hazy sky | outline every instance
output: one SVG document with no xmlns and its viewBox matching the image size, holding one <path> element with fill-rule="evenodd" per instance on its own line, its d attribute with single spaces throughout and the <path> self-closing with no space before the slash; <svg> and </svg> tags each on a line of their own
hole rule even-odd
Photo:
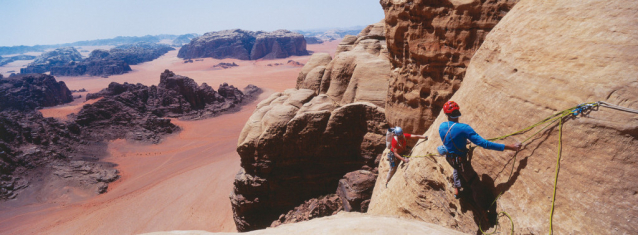
<svg viewBox="0 0 638 235">
<path fill-rule="evenodd" d="M 110 38 L 117 36 L 137 36 L 163 34 L 176 34 L 195 33 L 202 34 L 206 32 L 235 28 L 270 31 L 278 29 L 301 30 L 307 29 L 345 27 L 371 24 L 383 20 L 384 14 L 378 0 L 179 0 L 7 0 L 0 0 L 0 46 L 5 46 L 67 43 L 77 41 Z"/>
</svg>

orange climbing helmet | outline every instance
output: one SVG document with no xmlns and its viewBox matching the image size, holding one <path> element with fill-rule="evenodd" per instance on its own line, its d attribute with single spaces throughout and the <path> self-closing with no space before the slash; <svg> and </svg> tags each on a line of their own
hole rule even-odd
<svg viewBox="0 0 638 235">
<path fill-rule="evenodd" d="M 450 114 L 456 110 L 460 110 L 460 108 L 458 104 L 456 102 L 452 101 L 449 101 L 445 103 L 443 107 L 443 110 L 445 114 Z"/>
</svg>

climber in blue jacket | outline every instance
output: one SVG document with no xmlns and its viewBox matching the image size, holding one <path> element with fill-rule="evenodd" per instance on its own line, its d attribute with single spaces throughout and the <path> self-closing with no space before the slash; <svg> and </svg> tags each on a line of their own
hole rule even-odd
<svg viewBox="0 0 638 235">
<path fill-rule="evenodd" d="M 491 142 L 483 138 L 479 135 L 467 124 L 459 123 L 460 111 L 458 104 L 453 101 L 449 101 L 444 105 L 443 110 L 448 118 L 448 122 L 443 122 L 439 127 L 439 134 L 444 145 L 439 148 L 439 152 L 445 155 L 447 161 L 454 169 L 453 175 L 454 183 L 454 192 L 455 198 L 459 198 L 459 191 L 462 191 L 461 178 L 470 185 L 477 175 L 467 158 L 468 150 L 466 146 L 467 140 L 483 148 L 500 151 L 508 150 L 517 151 L 521 149 L 521 144 L 507 145 Z"/>
</svg>

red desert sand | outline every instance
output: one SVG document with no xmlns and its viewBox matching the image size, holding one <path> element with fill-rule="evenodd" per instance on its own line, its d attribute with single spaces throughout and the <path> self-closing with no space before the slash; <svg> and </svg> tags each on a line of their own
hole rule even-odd
<svg viewBox="0 0 638 235">
<path fill-rule="evenodd" d="M 16 206 L 11 203 L 0 204 L 0 234 L 132 234 L 172 230 L 204 230 L 212 232 L 231 232 L 236 231 L 232 216 L 231 204 L 228 197 L 232 189 L 234 177 L 238 171 L 240 162 L 236 149 L 237 139 L 244 124 L 254 110 L 257 102 L 273 93 L 294 87 L 301 67 L 284 65 L 280 66 L 266 66 L 275 63 L 285 63 L 291 59 L 305 64 L 311 56 L 297 56 L 275 60 L 244 61 L 232 59 L 217 60 L 208 58 L 188 64 L 176 57 L 178 51 L 172 51 L 154 61 L 132 66 L 133 72 L 108 78 L 94 77 L 59 77 L 71 90 L 87 89 L 82 98 L 70 104 L 41 110 L 44 116 L 53 117 L 64 120 L 68 114 L 77 113 L 85 103 L 84 96 L 89 92 L 96 92 L 108 86 L 109 82 L 125 82 L 158 85 L 160 74 L 166 69 L 191 78 L 200 84 L 204 81 L 216 89 L 219 84 L 226 82 L 241 89 L 251 83 L 265 90 L 256 102 L 247 105 L 239 112 L 199 121 L 172 121 L 184 130 L 176 134 L 170 135 L 157 145 L 134 144 L 123 140 L 111 141 L 108 146 L 109 156 L 102 161 L 117 163 L 121 178 L 110 185 L 107 193 L 98 196 L 94 192 L 70 187 L 60 188 L 61 193 L 53 198 L 45 195 L 39 198 L 37 203 Z M 334 53 L 339 41 L 307 46 L 310 51 Z M 235 62 L 240 66 L 221 70 L 212 67 L 221 62 Z"/>
</svg>

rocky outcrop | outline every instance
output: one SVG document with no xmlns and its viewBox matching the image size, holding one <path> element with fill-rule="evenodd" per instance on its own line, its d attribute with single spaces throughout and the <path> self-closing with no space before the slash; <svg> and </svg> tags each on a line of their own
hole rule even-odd
<svg viewBox="0 0 638 235">
<path fill-rule="evenodd" d="M 238 110 L 240 106 L 255 98 L 262 90 L 250 84 L 243 92 L 227 84 L 222 84 L 217 91 L 203 83 L 200 87 L 191 79 L 165 71 L 161 76 L 159 85 L 149 87 L 141 85 L 111 83 L 107 89 L 95 94 L 87 94 L 88 99 L 103 97 L 97 102 L 84 105 L 77 115 L 70 116 L 70 121 L 62 122 L 52 118 L 45 118 L 38 112 L 33 109 L 37 107 L 50 106 L 71 101 L 71 93 L 63 82 L 56 82 L 54 77 L 42 74 L 31 74 L 0 80 L 2 108 L 0 114 L 0 199 L 11 199 L 28 186 L 39 192 L 56 185 L 71 185 L 94 190 L 98 193 L 105 193 L 109 184 L 119 177 L 114 164 L 99 161 L 107 154 L 105 141 L 122 138 L 133 141 L 157 143 L 166 135 L 180 130 L 167 117 L 190 119 L 204 118 Z"/>
<path fill-rule="evenodd" d="M 468 233 L 477 233 L 479 220 L 492 226 L 497 219 L 500 225 L 496 232 L 509 233 L 511 228 L 507 217 L 497 217 L 496 212 L 504 211 L 511 215 L 515 234 L 540 234 L 549 232 L 550 212 L 553 207 L 553 234 L 634 234 L 638 232 L 638 198 L 636 192 L 638 139 L 638 125 L 636 114 L 600 107 L 584 115 L 564 119 L 561 131 L 556 123 L 529 140 L 518 154 L 477 149 L 473 151 L 472 165 L 480 177 L 471 184 L 468 194 L 459 201 L 453 198 L 448 186 L 452 170 L 443 158 L 418 158 L 398 170 L 387 189 L 377 182 L 368 213 L 390 215 L 436 223 Z M 450 99 L 459 103 L 463 115 L 460 120 L 471 125 L 478 133 L 487 138 L 509 134 L 535 123 L 557 112 L 585 102 L 602 101 L 638 110 L 637 75 L 638 47 L 635 42 L 638 32 L 635 22 L 638 3 L 622 1 L 558 1 L 552 2 L 523 0 L 516 5 L 490 33 L 472 59 L 461 87 Z M 441 143 L 437 128 L 446 118 L 441 113 L 426 133 L 431 139 L 415 148 L 413 155 L 433 154 Z M 522 141 L 536 132 L 539 128 L 498 142 L 511 143 Z M 552 208 L 559 138 L 561 145 L 555 204 Z M 485 213 L 481 205 L 490 205 L 496 195 L 500 195 L 494 206 Z M 379 168 L 380 176 L 388 170 L 387 164 L 383 160 Z"/>
<path fill-rule="evenodd" d="M 375 216 L 359 213 L 348 213 L 342 212 L 336 215 L 322 218 L 314 219 L 310 221 L 280 226 L 276 228 L 271 228 L 243 233 L 212 233 L 204 231 L 179 231 L 157 232 L 149 233 L 144 235 L 232 235 L 243 234 L 247 235 L 300 234 L 314 235 L 333 234 L 339 235 L 362 234 L 412 234 L 435 235 L 453 235 L 464 234 L 457 231 L 434 224 L 427 223 L 416 220 L 402 219 L 391 217 Z"/>
<path fill-rule="evenodd" d="M 195 38 L 188 44 L 183 46 L 178 53 L 178 57 L 188 59 L 210 57 L 218 59 L 229 58 L 234 58 L 244 60 L 249 60 L 283 58 L 295 55 L 301 56 L 308 55 L 306 48 L 306 42 L 303 35 L 285 30 L 279 30 L 271 32 L 265 32 L 259 31 L 255 32 L 236 29 L 205 33 L 202 37 Z"/>
<path fill-rule="evenodd" d="M 191 34 L 186 34 L 180 35 L 174 39 L 173 40 L 172 42 L 173 46 L 178 47 L 180 47 L 188 43 L 194 38 L 198 37 L 200 35 L 193 33 Z"/>
<path fill-rule="evenodd" d="M 4 79 L 0 79 L 0 111 L 11 109 L 23 111 L 28 110 L 33 110 L 37 108 L 48 107 L 70 102 L 73 101 L 72 93 L 63 81 L 57 82 L 53 76 L 41 74 L 27 74 Z"/>
<path fill-rule="evenodd" d="M 324 41 L 321 39 L 317 37 L 312 37 L 312 36 L 310 37 L 305 37 L 307 45 L 308 44 L 322 44 Z"/>
<path fill-rule="evenodd" d="M 88 107 L 102 105 L 108 107 L 96 108 L 97 113 L 106 108 L 113 110 L 113 112 L 128 115 L 137 111 L 140 117 L 151 115 L 159 117 L 165 117 L 189 119 L 198 119 L 211 117 L 226 112 L 236 111 L 244 104 L 254 99 L 262 90 L 250 84 L 243 92 L 233 86 L 226 83 L 220 85 L 217 92 L 205 83 L 198 85 L 193 79 L 175 74 L 168 70 L 161 74 L 158 86 L 147 86 L 140 84 L 121 84 L 113 82 L 105 89 L 97 93 L 87 94 L 87 100 L 101 97 L 105 97 L 91 105 L 85 105 Z M 81 112 L 78 115 L 78 123 L 92 122 L 102 117 L 109 118 L 109 123 L 113 122 L 112 118 L 118 118 L 119 115 L 113 114 L 106 116 L 99 114 L 92 114 L 85 118 L 85 113 Z"/>
<path fill-rule="evenodd" d="M 267 227 L 281 215 L 310 199 L 335 192 L 341 179 L 346 173 L 361 169 L 373 171 L 384 148 L 384 135 L 387 127 L 383 105 L 389 77 L 390 64 L 384 53 L 383 24 L 379 23 L 368 27 L 352 40 L 344 42 L 333 60 L 328 54 L 315 54 L 302 69 L 297 80 L 297 88 L 274 94 L 259 104 L 240 135 L 238 147 L 242 167 L 235 180 L 235 187 L 231 196 L 235 221 L 239 232 Z M 353 208 L 361 208 L 358 199 L 353 199 Z"/>
<path fill-rule="evenodd" d="M 51 69 L 51 74 L 61 76 L 79 76 L 83 75 L 100 76 L 105 76 L 122 74 L 133 70 L 128 66 L 154 60 L 174 49 L 168 45 L 142 42 L 141 43 L 129 44 L 116 47 L 109 51 L 100 49 L 92 51 L 88 58 L 79 62 L 71 62 L 63 65 L 53 66 Z"/>
<path fill-rule="evenodd" d="M 334 215 L 343 210 L 340 198 L 336 194 L 331 194 L 323 197 L 315 198 L 309 200 L 285 214 L 280 216 L 279 219 L 273 222 L 270 227 L 276 227 L 284 224 L 297 223 L 295 222 L 307 221 L 316 218 Z"/>
<path fill-rule="evenodd" d="M 296 88 L 301 89 L 312 89 L 318 94 L 326 94 L 339 105 L 362 101 L 370 102 L 381 107 L 385 106 L 386 93 L 390 74 L 390 64 L 388 58 L 384 34 L 384 26 L 381 22 L 367 27 L 357 36 L 347 36 L 340 44 L 334 59 L 330 60 L 329 55 L 320 53 L 313 55 L 298 77 Z"/>
<path fill-rule="evenodd" d="M 139 43 L 122 45 L 114 48 L 109 51 L 108 57 L 114 59 L 121 60 L 130 65 L 135 65 L 137 64 L 155 60 L 156 59 L 170 51 L 175 50 L 174 48 L 168 45 L 164 44 L 154 43 L 141 42 Z"/>
<path fill-rule="evenodd" d="M 382 0 L 381 4 L 385 12 L 385 20 L 387 44 L 393 71 L 386 102 L 387 116 L 389 123 L 400 126 L 409 133 L 422 133 L 431 125 L 446 101 L 460 88 L 471 58 L 479 48 L 490 31 L 518 1 L 514 0 L 482 1 L 469 0 L 465 1 L 446 1 Z"/>
<path fill-rule="evenodd" d="M 339 182 L 337 193 L 342 203 L 344 210 L 348 212 L 353 211 L 366 212 L 369 205 L 373 189 L 378 175 L 373 172 L 365 170 L 359 170 L 345 174 L 343 178 Z"/>
<path fill-rule="evenodd" d="M 0 66 L 3 66 L 9 63 L 19 60 L 33 60 L 37 57 L 29 55 L 16 55 L 18 56 L 8 57 L 0 57 Z"/>
<path fill-rule="evenodd" d="M 44 73 L 50 70 L 53 66 L 65 65 L 71 62 L 78 61 L 82 61 L 82 56 L 75 48 L 71 47 L 65 47 L 63 48 L 59 48 L 52 51 L 46 52 L 39 56 L 31 63 L 25 68 L 20 68 L 20 73 L 24 74 L 29 73 Z"/>
</svg>

